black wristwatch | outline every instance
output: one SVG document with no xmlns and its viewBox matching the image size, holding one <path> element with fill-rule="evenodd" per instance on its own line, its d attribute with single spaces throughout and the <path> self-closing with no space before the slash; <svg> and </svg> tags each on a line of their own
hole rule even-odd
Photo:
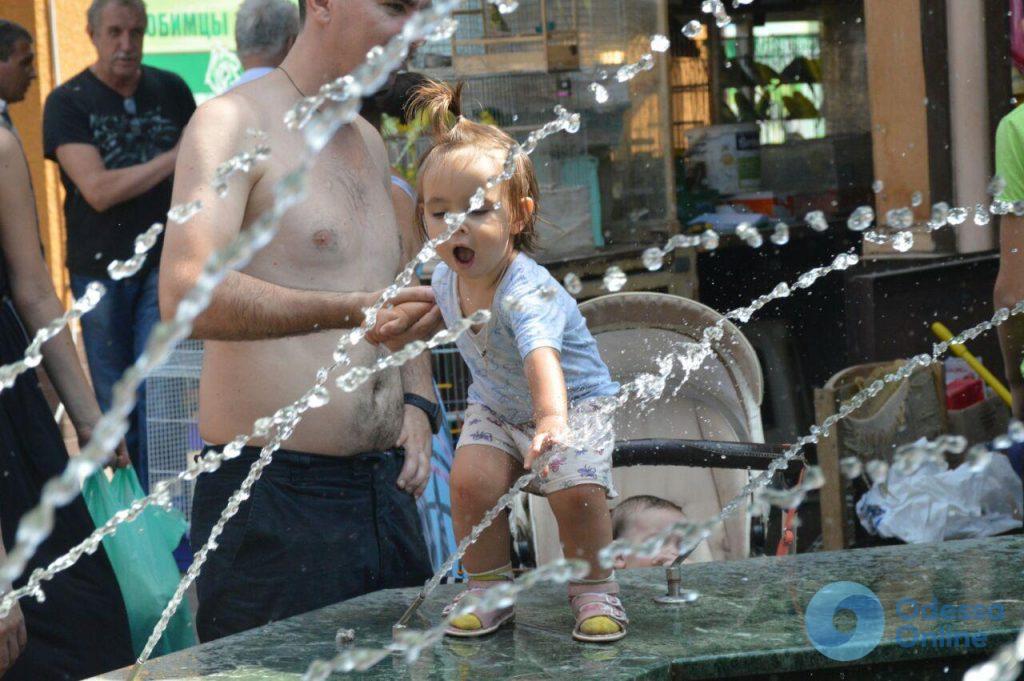
<svg viewBox="0 0 1024 681">
<path fill-rule="evenodd" d="M 427 415 L 431 430 L 435 435 L 440 431 L 440 407 L 436 404 L 421 396 L 413 393 L 404 393 L 404 404 L 416 407 L 421 410 Z"/>
</svg>

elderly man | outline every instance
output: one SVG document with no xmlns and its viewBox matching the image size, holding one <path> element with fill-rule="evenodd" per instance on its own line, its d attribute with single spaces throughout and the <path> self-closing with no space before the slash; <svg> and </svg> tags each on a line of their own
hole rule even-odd
<svg viewBox="0 0 1024 681">
<path fill-rule="evenodd" d="M 236 87 L 266 75 L 279 66 L 294 43 L 299 27 L 298 10 L 293 0 L 244 0 L 236 16 L 236 51 L 244 69 L 242 75 L 231 87 Z"/>
<path fill-rule="evenodd" d="M 46 157 L 59 163 L 66 194 L 64 209 L 67 228 L 67 264 L 75 297 L 80 297 L 91 282 L 100 280 L 108 291 L 96 309 L 82 319 L 82 328 L 90 372 L 99 403 L 105 411 L 110 407 L 113 385 L 141 353 L 154 324 L 158 321 L 157 278 L 160 244 L 153 249 L 142 271 L 129 279 L 112 280 L 106 270 L 111 260 L 131 257 L 135 238 L 155 222 L 163 222 L 170 204 L 171 180 L 180 134 L 196 107 L 193 98 L 183 80 L 174 74 L 140 64 L 147 17 L 143 0 L 93 0 L 87 15 L 87 32 L 97 52 L 96 62 L 50 93 L 44 110 L 44 149 Z M 145 433 L 145 394 L 141 391 L 127 440 L 131 457 L 144 487 L 148 485 Z"/>
<path fill-rule="evenodd" d="M 130 663 L 133 658 L 127 615 L 113 570 L 102 547 L 44 585 L 45 600 L 25 599 L 0 621 L 0 676 L 7 681 L 83 678 Z M 27 163 L 17 135 L 0 122 L 0 361 L 3 365 L 23 358 L 29 337 L 63 312 L 40 250 L 35 205 Z M 40 391 L 35 372 L 28 371 L 0 393 L 0 533 L 0 559 L 13 544 L 22 518 L 39 502 L 44 484 L 67 466 L 68 456 L 61 434 Z M 101 413 L 80 363 L 70 334 L 66 329 L 42 346 L 44 366 L 82 442 L 88 441 Z M 21 26 L 0 19 L 0 97 L 9 104 L 22 100 L 35 74 L 32 36 Z M 57 511 L 54 527 L 14 586 L 23 586 L 29 574 L 52 563 L 96 529 L 83 500 L 78 498 Z M 119 447 L 118 464 L 127 465 L 127 454 Z M 9 590 L 10 584 L 0 584 L 0 592 Z"/>
<path fill-rule="evenodd" d="M 198 629 L 201 640 L 209 640 L 375 590 L 423 583 L 431 570 L 414 503 L 429 478 L 431 431 L 437 427 L 427 356 L 423 356 L 401 369 L 378 374 L 355 393 L 334 392 L 328 405 L 308 413 L 217 540 L 218 546 L 198 579 Z M 307 199 L 284 215 L 277 237 L 242 270 L 229 273 L 194 326 L 194 336 L 206 339 L 200 390 L 200 432 L 206 442 L 222 446 L 310 388 L 320 367 L 330 364 L 339 331 L 362 323 L 364 310 L 400 270 L 401 243 L 390 196 L 389 164 L 381 137 L 361 118 L 341 130 L 322 152 L 310 172 Z M 284 115 L 305 97 L 359 65 L 369 50 L 397 35 L 420 3 L 377 0 L 303 0 L 301 33 L 278 71 L 207 102 L 197 111 L 183 138 L 175 176 L 174 203 L 200 200 L 205 208 L 185 226 L 169 225 L 161 268 L 160 299 L 163 316 L 170 317 L 211 253 L 227 244 L 273 204 L 276 183 L 299 164 L 302 134 L 283 125 Z M 192 545 L 200 547 L 259 452 L 259 438 L 238 457 L 196 481 L 192 516 Z M 221 198 L 209 183 L 220 163 L 254 145 L 248 130 L 264 131 L 271 157 L 232 179 L 228 193 Z M 421 335 L 440 321 L 428 287 L 406 288 L 395 302 L 413 320 L 408 336 Z M 369 365 L 383 351 L 363 343 L 351 349 L 352 365 Z"/>
</svg>

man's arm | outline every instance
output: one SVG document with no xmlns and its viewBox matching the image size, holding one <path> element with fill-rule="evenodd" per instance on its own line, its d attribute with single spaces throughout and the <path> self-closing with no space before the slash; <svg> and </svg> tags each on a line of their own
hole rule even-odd
<svg viewBox="0 0 1024 681">
<path fill-rule="evenodd" d="M 1011 215 L 1001 217 L 1000 228 L 1000 267 L 994 290 L 994 302 L 996 308 L 1011 307 L 1024 299 L 1024 218 Z M 1013 397 L 1013 413 L 1016 418 L 1024 418 L 1024 378 L 1021 373 L 1021 363 L 1024 358 L 1024 315 L 1014 315 L 997 328 L 1006 371 L 1006 375 Z"/>
<path fill-rule="evenodd" d="M 98 212 L 103 212 L 114 206 L 144 194 L 169 176 L 174 170 L 177 148 L 161 153 L 146 163 L 119 169 L 107 169 L 97 148 L 89 144 L 69 143 L 57 147 L 56 154 L 58 162 L 92 208 Z"/>
<path fill-rule="evenodd" d="M 233 177 L 226 195 L 221 198 L 212 187 L 211 181 L 218 166 L 244 149 L 247 143 L 245 130 L 259 126 L 259 122 L 244 100 L 237 96 L 226 95 L 210 101 L 198 110 L 183 135 L 175 173 L 173 205 L 200 200 L 203 209 L 184 225 L 170 223 L 166 230 L 160 273 L 160 306 L 163 319 L 170 319 L 181 300 L 198 279 L 210 255 L 227 245 L 240 233 L 250 191 L 262 174 L 262 166 Z M 231 271 L 215 291 L 209 306 L 197 319 L 192 333 L 195 338 L 226 340 L 258 340 L 309 333 L 321 329 L 355 327 L 363 322 L 363 308 L 372 302 L 374 294 L 299 290 L 273 284 L 239 272 Z M 433 301 L 429 289 L 418 287 L 402 291 L 395 304 Z M 283 149 L 274 149 L 272 153 L 289 153 Z"/>
</svg>

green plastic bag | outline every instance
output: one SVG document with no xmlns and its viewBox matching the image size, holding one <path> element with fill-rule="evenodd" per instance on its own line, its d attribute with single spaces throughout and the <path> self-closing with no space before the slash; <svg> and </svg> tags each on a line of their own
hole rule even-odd
<svg viewBox="0 0 1024 681">
<path fill-rule="evenodd" d="M 127 611 L 135 656 L 139 656 L 164 609 L 176 590 L 180 576 L 173 554 L 188 526 L 181 513 L 150 505 L 134 520 L 119 527 L 116 532 L 103 538 L 103 546 L 113 567 Z M 116 470 L 110 481 L 103 469 L 88 478 L 83 485 L 83 496 L 95 525 L 100 526 L 144 494 L 134 469 L 130 467 Z M 153 651 L 153 656 L 165 655 L 197 644 L 189 604 L 183 601 Z"/>
</svg>

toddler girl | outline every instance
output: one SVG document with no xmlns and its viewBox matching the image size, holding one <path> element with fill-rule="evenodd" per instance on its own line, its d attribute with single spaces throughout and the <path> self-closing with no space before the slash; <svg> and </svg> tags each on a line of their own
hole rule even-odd
<svg viewBox="0 0 1024 681">
<path fill-rule="evenodd" d="M 486 191 L 485 201 L 438 250 L 441 261 L 431 278 L 437 303 L 447 326 L 481 309 L 491 310 L 491 321 L 462 335 L 456 344 L 472 375 L 467 409 L 451 475 L 452 511 L 455 534 L 460 541 L 521 475 L 525 474 L 542 454 L 550 454 L 543 472 L 527 490 L 547 497 L 557 519 L 565 556 L 590 562 L 588 578 L 569 584 L 569 600 L 575 619 L 574 638 L 585 641 L 615 641 L 625 636 L 627 620 L 612 572 L 599 567 L 597 552 L 613 539 L 606 497 L 616 496 L 611 483 L 611 454 L 614 441 L 607 406 L 617 391 L 574 300 L 545 269 L 525 254 L 534 248 L 538 187 L 531 160 L 520 154 L 512 179 Z M 475 123 L 460 115 L 460 87 L 432 83 L 422 86 L 410 105 L 428 118 L 433 146 L 420 160 L 417 212 L 427 236 L 434 239 L 446 231 L 445 212 L 465 212 L 474 193 L 500 172 L 514 140 L 496 127 Z M 511 577 L 508 516 L 503 513 L 468 550 L 463 561 L 470 578 L 466 592 L 477 595 Z M 482 636 L 513 620 L 510 607 L 457 617 L 447 633 L 463 637 Z M 587 432 L 586 445 L 573 446 L 571 433 Z"/>
</svg>

